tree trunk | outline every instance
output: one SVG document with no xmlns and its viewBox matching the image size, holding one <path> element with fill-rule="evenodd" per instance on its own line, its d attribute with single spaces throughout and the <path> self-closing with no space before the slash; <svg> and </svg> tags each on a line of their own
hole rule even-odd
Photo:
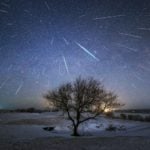
<svg viewBox="0 0 150 150">
<path fill-rule="evenodd" d="M 73 132 L 73 136 L 79 136 L 78 129 L 78 125 L 74 125 Z"/>
</svg>

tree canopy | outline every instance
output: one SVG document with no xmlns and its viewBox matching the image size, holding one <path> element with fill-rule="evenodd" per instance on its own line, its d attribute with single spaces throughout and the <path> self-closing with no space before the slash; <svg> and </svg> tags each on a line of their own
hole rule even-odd
<svg viewBox="0 0 150 150">
<path fill-rule="evenodd" d="M 46 98 L 51 105 L 58 109 L 63 111 L 63 112 L 67 113 L 69 120 L 71 120 L 73 127 L 73 135 L 79 135 L 78 130 L 79 125 L 84 122 L 88 120 L 93 119 L 105 111 L 105 109 L 109 109 L 114 108 L 121 106 L 122 105 L 118 102 L 117 95 L 112 92 L 108 92 L 104 87 L 101 82 L 96 80 L 92 78 L 83 79 L 79 77 L 73 82 L 69 82 L 60 86 L 57 88 L 48 92 L 44 97 Z"/>
</svg>

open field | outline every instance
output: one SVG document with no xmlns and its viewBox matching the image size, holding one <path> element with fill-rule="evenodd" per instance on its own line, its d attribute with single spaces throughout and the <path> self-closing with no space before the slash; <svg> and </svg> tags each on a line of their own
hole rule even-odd
<svg viewBox="0 0 150 150">
<path fill-rule="evenodd" d="M 104 150 L 111 149 L 117 150 L 121 149 L 125 150 L 128 149 L 148 150 L 150 146 L 150 123 L 142 122 L 129 121 L 125 120 L 113 119 L 109 119 L 104 117 L 100 117 L 95 120 L 88 121 L 88 122 L 80 127 L 80 133 L 85 136 L 75 138 L 71 136 L 71 128 L 70 121 L 66 120 L 62 115 L 62 113 L 58 112 L 52 112 L 48 113 L 4 113 L 0 114 L 0 149 L 11 149 L 20 150 L 20 149 L 24 150 L 29 149 L 38 150 L 43 149 L 41 150 L 53 149 L 51 150 L 59 149 L 63 149 L 67 150 L 72 149 L 79 149 L 84 150 L 88 149 L 95 150 Z M 109 124 L 113 124 L 115 126 L 124 126 L 126 130 L 108 131 L 105 130 Z M 43 131 L 43 127 L 48 127 L 51 126 L 55 127 L 54 131 L 49 132 L 44 130 Z"/>
</svg>

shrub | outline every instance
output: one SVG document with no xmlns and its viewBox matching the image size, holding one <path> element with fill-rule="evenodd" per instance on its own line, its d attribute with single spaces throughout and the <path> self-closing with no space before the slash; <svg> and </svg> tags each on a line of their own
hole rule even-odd
<svg viewBox="0 0 150 150">
<path fill-rule="evenodd" d="M 131 120 L 140 121 L 144 121 L 144 118 L 140 115 L 128 115 L 128 119 Z"/>
<path fill-rule="evenodd" d="M 35 112 L 35 108 L 28 108 L 26 111 L 30 113 L 31 113 Z"/>
<path fill-rule="evenodd" d="M 135 115 L 134 117 L 133 115 L 133 120 L 138 121 L 144 121 L 144 118 L 140 115 Z"/>
<path fill-rule="evenodd" d="M 150 116 L 146 116 L 144 120 L 147 122 L 150 122 Z"/>
<path fill-rule="evenodd" d="M 120 114 L 120 118 L 123 119 L 127 119 L 127 115 L 125 114 Z"/>
<path fill-rule="evenodd" d="M 108 112 L 104 114 L 108 117 L 114 118 L 112 117 L 114 117 L 114 113 L 112 112 Z"/>
<path fill-rule="evenodd" d="M 128 119 L 131 120 L 133 120 L 133 115 L 128 115 Z"/>
<path fill-rule="evenodd" d="M 117 127 L 116 128 L 113 124 L 109 124 L 109 125 L 106 129 L 106 131 L 116 131 Z"/>
<path fill-rule="evenodd" d="M 118 128 L 119 131 L 125 131 L 126 129 L 127 128 L 123 125 L 120 125 Z"/>
<path fill-rule="evenodd" d="M 47 131 L 52 131 L 56 128 L 54 127 L 44 127 L 43 129 Z"/>
</svg>

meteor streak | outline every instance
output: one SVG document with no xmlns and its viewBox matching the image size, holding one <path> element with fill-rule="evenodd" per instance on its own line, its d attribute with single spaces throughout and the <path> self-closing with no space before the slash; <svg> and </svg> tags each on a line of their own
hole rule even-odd
<svg viewBox="0 0 150 150">
<path fill-rule="evenodd" d="M 137 52 L 138 50 L 127 46 L 119 43 L 116 44 L 120 47 L 122 47 L 134 52 Z"/>
<path fill-rule="evenodd" d="M 143 78 L 142 78 L 138 75 L 135 73 L 133 73 L 133 76 L 137 78 L 138 80 L 143 81 L 144 81 Z"/>
<path fill-rule="evenodd" d="M 77 42 L 75 42 L 81 49 L 85 51 L 85 52 L 96 60 L 99 61 L 99 59 L 88 50 L 80 44 Z"/>
<path fill-rule="evenodd" d="M 44 2 L 48 10 L 50 10 L 50 8 L 46 0 L 45 2 Z"/>
<path fill-rule="evenodd" d="M 69 42 L 66 40 L 67 39 L 63 37 L 63 39 L 67 46 L 68 44 L 69 46 Z"/>
<path fill-rule="evenodd" d="M 8 11 L 0 9 L 0 12 L 3 13 L 8 13 Z"/>
<path fill-rule="evenodd" d="M 8 77 L 6 80 L 1 83 L 0 88 L 0 89 L 6 84 L 9 79 Z"/>
<path fill-rule="evenodd" d="M 126 15 L 117 15 L 113 16 L 109 16 L 103 17 L 94 18 L 93 20 L 99 20 L 108 19 L 120 17 L 124 17 Z"/>
<path fill-rule="evenodd" d="M 7 4 L 2 2 L 1 5 L 2 5 L 9 8 L 10 6 Z"/>
<path fill-rule="evenodd" d="M 86 16 L 87 15 L 80 15 L 79 18 L 82 18 Z"/>
<path fill-rule="evenodd" d="M 131 34 L 125 33 L 118 33 L 121 35 L 127 36 L 140 39 L 143 37 L 140 36 Z"/>
<path fill-rule="evenodd" d="M 53 36 L 50 42 L 51 44 L 52 46 L 54 41 L 54 40 Z"/>
<path fill-rule="evenodd" d="M 17 95 L 23 86 L 23 82 L 22 82 L 17 89 L 15 95 Z"/>
<path fill-rule="evenodd" d="M 65 66 L 67 72 L 69 75 L 69 71 L 68 66 L 66 60 L 67 59 L 63 56 L 62 56 Z"/>
<path fill-rule="evenodd" d="M 150 31 L 150 28 L 138 28 L 136 29 L 141 30 Z"/>
</svg>

